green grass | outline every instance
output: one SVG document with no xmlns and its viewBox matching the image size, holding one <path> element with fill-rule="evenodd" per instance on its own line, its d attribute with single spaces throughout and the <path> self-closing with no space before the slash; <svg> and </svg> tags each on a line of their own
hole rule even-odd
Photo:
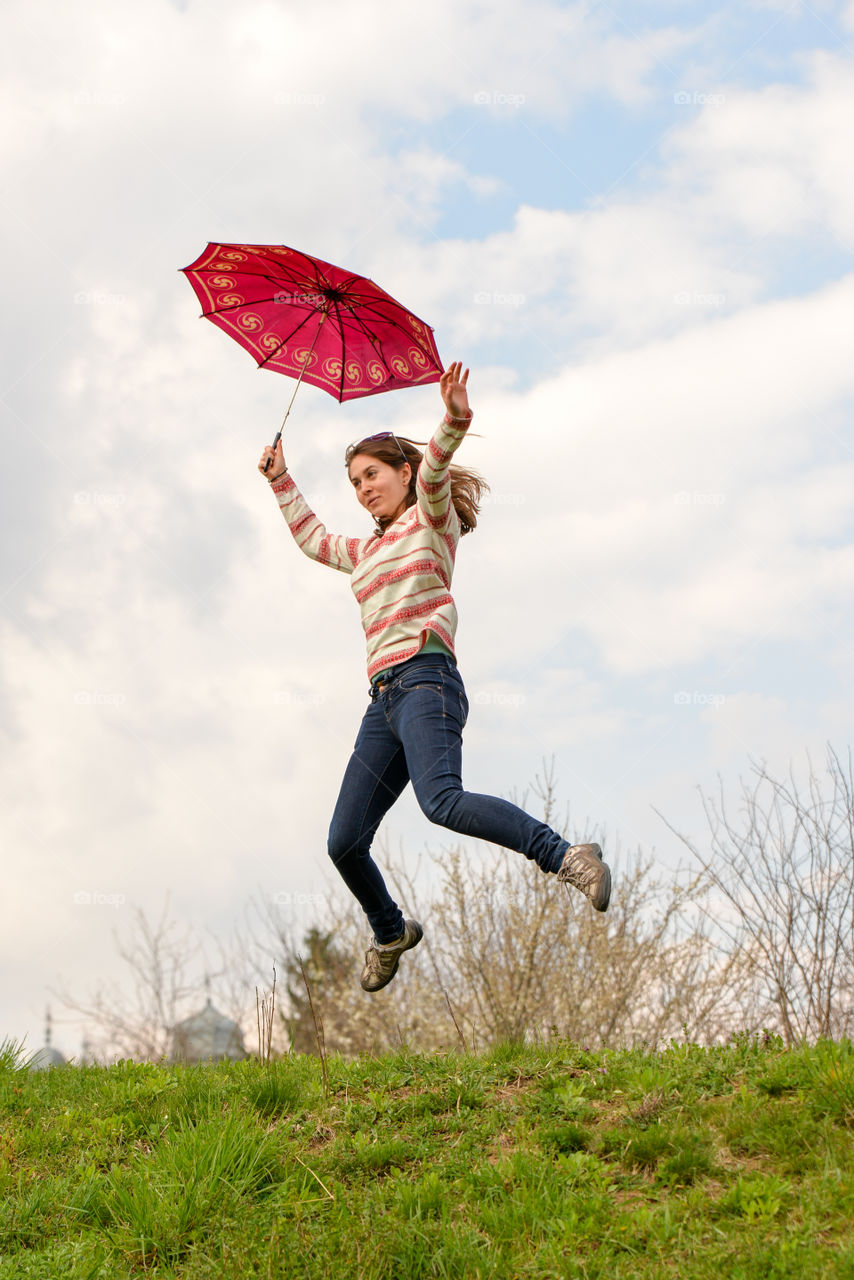
<svg viewBox="0 0 854 1280">
<path fill-rule="evenodd" d="M 546 1046 L 503 1045 L 484 1055 L 417 1055 L 402 1051 L 377 1059 L 329 1060 L 329 1096 L 314 1057 L 191 1068 L 130 1063 L 29 1073 L 13 1052 L 0 1050 L 0 1280 L 142 1277 L 226 1280 L 230 1277 L 353 1277 L 381 1280 L 601 1277 L 748 1280 L 854 1278 L 854 1050 L 848 1042 L 785 1050 L 779 1041 L 741 1037 L 715 1049 L 674 1043 L 664 1050 L 591 1052 L 568 1043 Z"/>
</svg>

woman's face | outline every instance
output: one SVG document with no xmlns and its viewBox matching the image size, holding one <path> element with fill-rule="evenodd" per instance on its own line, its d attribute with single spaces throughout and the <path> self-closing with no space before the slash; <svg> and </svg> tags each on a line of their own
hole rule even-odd
<svg viewBox="0 0 854 1280">
<path fill-rule="evenodd" d="M 380 518 L 395 520 L 405 511 L 411 476 L 411 469 L 408 463 L 398 469 L 368 454 L 357 454 L 350 461 L 348 471 L 359 503 L 369 511 L 376 520 Z"/>
</svg>

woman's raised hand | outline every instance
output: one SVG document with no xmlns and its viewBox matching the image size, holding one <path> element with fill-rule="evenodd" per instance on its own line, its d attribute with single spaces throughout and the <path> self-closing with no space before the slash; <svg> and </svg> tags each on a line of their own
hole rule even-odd
<svg viewBox="0 0 854 1280">
<path fill-rule="evenodd" d="M 469 374 L 468 367 L 463 371 L 462 362 L 457 361 L 451 363 L 442 375 L 440 381 L 441 394 L 447 411 L 450 416 L 462 419 L 466 417 L 469 411 L 469 405 L 466 387 Z"/>
<path fill-rule="evenodd" d="M 281 440 L 279 440 L 274 448 L 269 445 L 265 447 L 258 464 L 258 469 L 268 481 L 272 481 L 285 471 L 286 467 Z M 269 466 L 266 467 L 269 459 Z"/>
</svg>

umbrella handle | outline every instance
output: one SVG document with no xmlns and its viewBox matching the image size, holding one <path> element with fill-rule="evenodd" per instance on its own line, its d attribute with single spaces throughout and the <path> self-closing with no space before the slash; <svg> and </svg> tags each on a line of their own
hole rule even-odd
<svg viewBox="0 0 854 1280">
<path fill-rule="evenodd" d="M 274 451 L 281 438 L 282 430 L 280 429 L 275 436 L 272 447 Z M 270 457 L 266 462 L 263 469 L 265 473 L 266 473 L 274 458 Z"/>
</svg>

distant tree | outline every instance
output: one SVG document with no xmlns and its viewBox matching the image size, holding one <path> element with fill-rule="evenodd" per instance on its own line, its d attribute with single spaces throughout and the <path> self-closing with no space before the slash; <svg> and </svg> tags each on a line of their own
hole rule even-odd
<svg viewBox="0 0 854 1280">
<path fill-rule="evenodd" d="M 103 967 L 114 976 L 102 982 L 88 997 L 77 997 L 62 988 L 55 993 L 64 1008 L 85 1020 L 87 1048 L 94 1060 L 109 1061 L 117 1058 L 156 1061 L 169 1054 L 172 1026 L 204 1003 L 206 969 L 203 947 L 190 928 L 171 918 L 168 897 L 159 919 L 151 922 L 143 910 L 135 909 L 130 927 L 124 935 L 113 934 L 120 965 L 111 959 Z M 246 1020 L 247 1004 L 236 1013 L 225 992 L 216 991 L 218 999 L 226 1006 L 221 1010 L 238 1020 Z M 231 972 L 227 962 L 220 966 L 224 973 Z"/>
<path fill-rule="evenodd" d="M 287 948 L 284 955 L 285 973 L 286 1009 L 280 1014 L 292 1052 L 318 1054 L 317 1031 L 311 1009 L 311 1002 L 322 1012 L 325 1045 L 331 1049 L 350 1041 L 347 1032 L 347 999 L 342 1000 L 351 982 L 349 957 L 334 943 L 334 932 L 324 932 L 316 927 L 310 927 L 298 951 Z M 311 988 L 311 1001 L 306 986 L 306 978 Z"/>
</svg>

